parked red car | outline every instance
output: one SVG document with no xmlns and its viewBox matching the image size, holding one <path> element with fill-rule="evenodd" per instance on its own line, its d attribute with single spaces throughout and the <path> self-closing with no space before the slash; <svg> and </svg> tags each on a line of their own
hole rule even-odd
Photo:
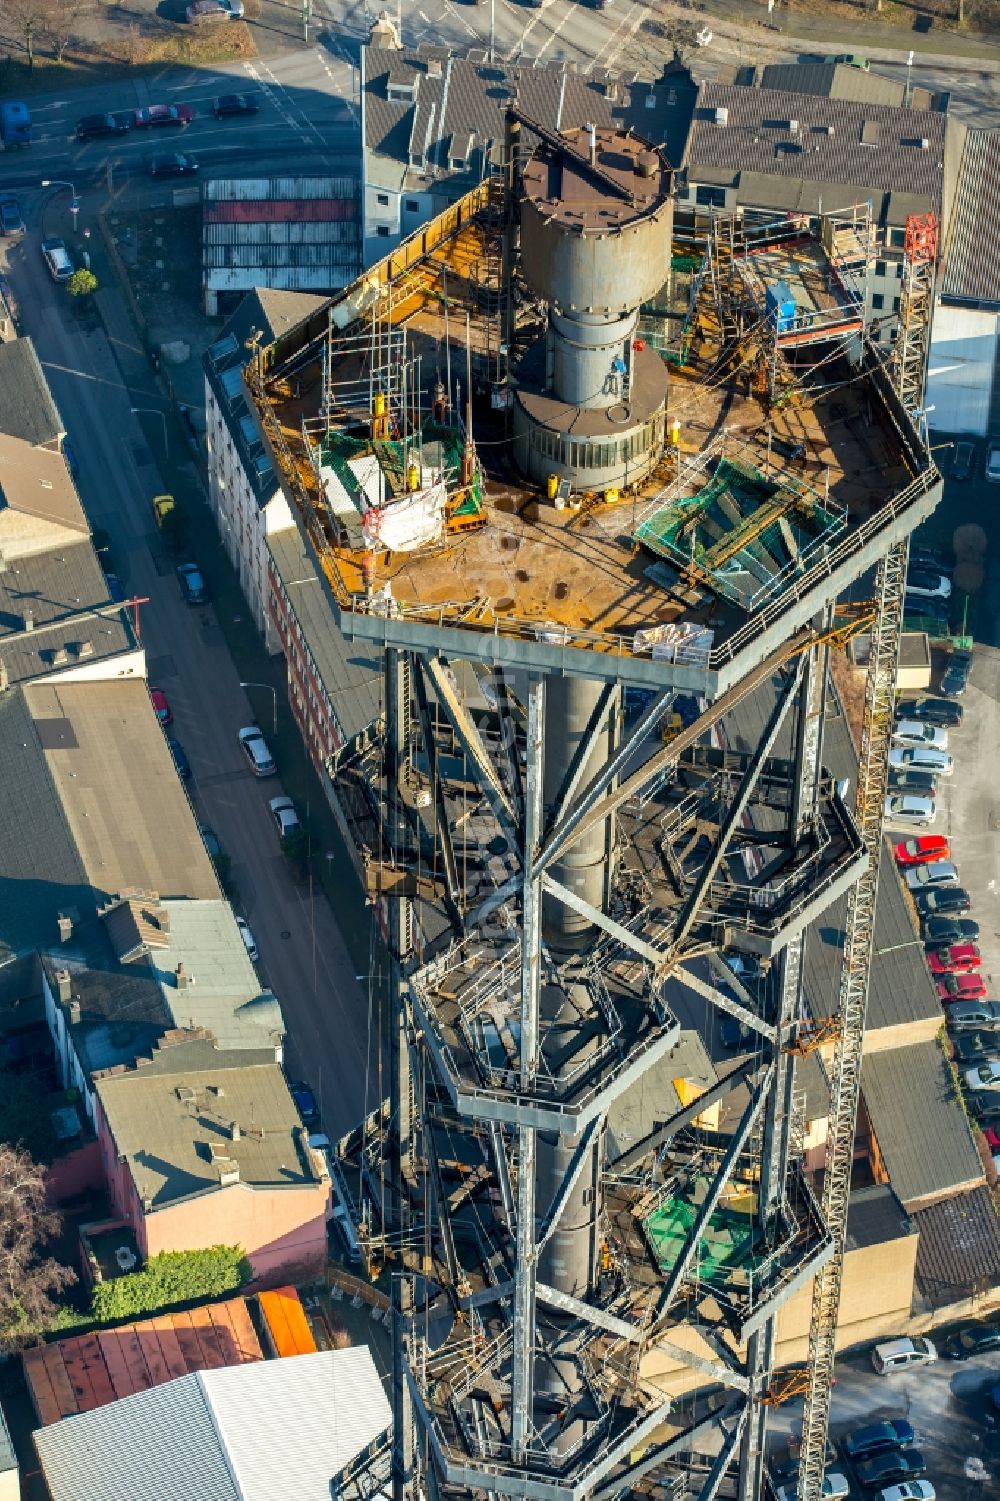
<svg viewBox="0 0 1000 1501">
<path fill-rule="evenodd" d="M 150 698 L 157 718 L 161 725 L 167 726 L 171 724 L 173 719 L 172 711 L 165 693 L 157 687 L 150 686 L 149 691 Z"/>
<path fill-rule="evenodd" d="M 937 976 L 949 973 L 965 973 L 979 968 L 982 962 L 980 950 L 972 943 L 955 945 L 930 952 L 927 957 L 931 973 Z"/>
<path fill-rule="evenodd" d="M 985 998 L 987 994 L 986 986 L 980 975 L 974 973 L 946 974 L 937 979 L 937 989 L 939 997 L 944 1003 L 960 1000 L 975 1000 Z"/>
<path fill-rule="evenodd" d="M 950 859 L 951 854 L 948 838 L 942 835 L 925 835 L 909 838 L 897 844 L 894 848 L 895 859 L 901 867 L 916 865 L 940 859 Z"/>
<path fill-rule="evenodd" d="M 1000 1151 L 1000 1132 L 994 1127 L 987 1127 L 984 1133 L 987 1144 L 992 1151 Z"/>
</svg>

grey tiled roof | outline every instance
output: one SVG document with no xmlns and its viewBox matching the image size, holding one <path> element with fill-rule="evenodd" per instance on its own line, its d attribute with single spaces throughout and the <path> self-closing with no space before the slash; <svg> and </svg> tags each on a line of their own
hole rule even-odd
<svg viewBox="0 0 1000 1501">
<path fill-rule="evenodd" d="M 380 718 L 382 711 L 382 653 L 362 642 L 346 640 L 337 626 L 328 597 L 296 528 L 292 527 L 269 535 L 266 540 L 277 571 L 303 633 L 304 641 L 331 701 L 345 740 L 350 741 Z"/>
<path fill-rule="evenodd" d="M 922 1201 L 942 1197 L 983 1182 L 985 1173 L 965 1115 L 957 1100 L 952 1074 L 939 1042 L 935 1039 L 864 1056 L 862 1067 L 862 1093 L 876 1140 L 893 1188 L 904 1207 L 918 1206 Z"/>
<path fill-rule="evenodd" d="M 956 192 L 953 219 L 948 242 L 945 248 L 942 294 L 946 298 L 1000 308 L 1000 131 L 970 130 L 967 135 Z"/>
<path fill-rule="evenodd" d="M 126 614 L 122 607 L 110 607 L 107 584 L 88 538 L 11 559 L 0 573 L 0 658 L 11 686 L 64 670 L 81 659 L 81 644 L 90 660 L 97 661 L 134 650 L 136 642 Z M 67 655 L 61 667 L 54 657 L 61 648 Z M 25 629 L 26 615 L 31 617 L 31 629 Z M 101 614 L 92 611 L 105 607 Z"/>
<path fill-rule="evenodd" d="M 23 439 L 34 446 L 54 443 L 63 436 L 65 430 L 31 339 L 24 337 L 0 344 L 0 433 Z"/>
<path fill-rule="evenodd" d="M 696 89 L 686 68 L 669 69 L 656 83 L 628 81 L 599 69 L 589 76 L 568 71 L 561 64 L 486 63 L 432 49 L 404 54 L 384 47 L 362 48 L 363 96 L 366 151 L 406 166 L 412 142 L 429 141 L 427 165 L 435 170 L 432 187 L 439 188 L 443 176 L 455 177 L 448 166 L 451 139 L 475 138 L 476 146 L 466 174 L 457 174 L 459 182 L 477 182 L 483 174 L 485 153 L 491 141 L 497 150 L 503 145 L 505 108 L 516 103 L 527 115 L 552 128 L 562 129 L 587 123 L 631 125 L 636 133 L 662 147 L 674 166 L 681 163 Z M 389 81 L 416 81 L 416 101 L 389 99 Z M 431 75 L 430 51 L 441 60 L 440 76 Z"/>
<path fill-rule="evenodd" d="M 912 1217 L 920 1235 L 916 1265 L 917 1287 L 934 1306 L 948 1305 L 974 1293 L 995 1290 L 1000 1266 L 1000 1223 L 990 1189 L 982 1187 L 919 1211 Z"/>
<path fill-rule="evenodd" d="M 55 944 L 57 913 L 75 907 L 82 922 L 93 918 L 97 907 L 129 887 L 195 897 L 219 897 L 218 883 L 164 738 L 150 706 L 145 681 L 134 679 L 72 683 L 47 681 L 0 693 L 0 761 L 4 774 L 4 794 L 0 801 L 0 948 L 6 943 L 15 953 Z"/>
<path fill-rule="evenodd" d="M 755 203 L 741 174 L 823 185 L 872 198 L 876 218 L 885 218 L 884 195 L 904 191 L 929 210 L 941 211 L 947 115 L 936 111 L 918 111 L 764 88 L 704 83 L 699 92 L 688 152 L 690 176 L 694 182 L 707 181 L 705 169 L 734 174 L 741 202 Z M 728 110 L 728 124 L 715 124 L 715 111 L 720 108 Z M 862 131 L 866 126 L 875 143 L 862 145 Z M 847 206 L 827 196 L 830 208 Z M 798 131 L 789 130 L 790 120 L 798 121 Z"/>
<path fill-rule="evenodd" d="M 760 84 L 762 88 L 838 99 L 900 107 L 905 103 L 906 87 L 904 82 L 843 64 L 815 62 L 770 64 L 760 70 Z M 928 91 L 921 91 L 921 99 L 915 102 L 917 107 L 929 107 L 923 100 Z"/>
</svg>

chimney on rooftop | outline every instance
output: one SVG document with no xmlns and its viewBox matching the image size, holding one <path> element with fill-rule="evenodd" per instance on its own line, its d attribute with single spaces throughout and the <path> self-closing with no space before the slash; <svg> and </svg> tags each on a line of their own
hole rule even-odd
<svg viewBox="0 0 1000 1501">
<path fill-rule="evenodd" d="M 0 692 L 6 691 L 9 686 L 9 674 L 5 663 L 0 659 Z"/>
<path fill-rule="evenodd" d="M 239 1141 L 241 1138 L 241 1129 L 238 1121 L 234 1120 L 230 1122 L 230 1135 L 233 1141 Z"/>
<path fill-rule="evenodd" d="M 70 972 L 64 968 L 59 968 L 55 973 L 58 997 L 61 1003 L 68 1003 L 71 997 L 71 979 Z"/>
<path fill-rule="evenodd" d="M 79 999 L 73 998 L 68 1000 L 68 1014 L 69 1020 L 72 1025 L 78 1024 L 81 1019 L 81 1005 Z"/>
<path fill-rule="evenodd" d="M 60 913 L 57 917 L 58 930 L 60 943 L 67 943 L 72 936 L 73 930 L 73 920 L 68 914 Z"/>
<path fill-rule="evenodd" d="M 188 987 L 189 981 L 188 976 L 183 963 L 178 963 L 175 972 L 175 981 L 177 989 L 183 991 Z"/>
<path fill-rule="evenodd" d="M 35 621 L 33 613 L 29 610 L 26 610 L 23 619 L 24 629 L 26 632 L 34 629 Z"/>
</svg>

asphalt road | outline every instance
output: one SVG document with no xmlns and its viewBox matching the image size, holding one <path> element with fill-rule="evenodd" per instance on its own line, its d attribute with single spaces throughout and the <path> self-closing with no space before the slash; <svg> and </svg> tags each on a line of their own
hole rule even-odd
<svg viewBox="0 0 1000 1501">
<path fill-rule="evenodd" d="M 237 743 L 237 730 L 255 720 L 211 609 L 194 609 L 183 603 L 173 571 L 162 553 L 150 509 L 150 498 L 165 488 L 132 406 L 162 406 L 140 350 L 124 338 L 116 338 L 114 352 L 102 326 L 84 328 L 69 309 L 67 296 L 46 274 L 38 248 L 39 232 L 28 212 L 29 234 L 20 243 L 3 242 L 9 277 L 21 306 L 24 332 L 32 337 L 80 463 L 79 488 L 91 524 L 110 531 L 114 557 L 128 594 L 145 599 L 139 617 L 151 682 L 165 690 L 174 712 L 173 730 L 187 751 L 193 770 L 191 794 L 199 821 L 211 825 L 229 855 L 243 913 L 252 925 L 261 955 L 261 975 L 279 997 L 289 1031 L 288 1072 L 306 1077 L 320 1097 L 324 1124 L 331 1134 L 350 1128 L 375 1101 L 365 1098 L 369 1042 L 367 977 L 360 980 L 326 900 L 293 883 L 271 819 L 267 801 L 282 790 L 278 779 L 257 780 L 250 774 Z"/>
<path fill-rule="evenodd" d="M 39 185 L 43 178 L 68 180 L 79 194 L 96 185 L 119 188 L 124 178 L 145 177 L 149 155 L 177 151 L 195 155 L 203 172 L 285 175 L 290 169 L 318 173 L 359 172 L 355 71 L 344 59 L 320 44 L 281 56 L 251 61 L 221 69 L 172 68 L 159 74 L 31 97 L 33 140 L 29 148 L 0 153 L 0 188 L 28 189 Z M 122 136 L 80 142 L 75 139 L 76 120 L 89 113 L 129 111 L 155 103 L 192 105 L 196 116 L 189 126 L 133 130 Z M 236 92 L 250 95 L 259 108 L 255 116 L 214 119 L 211 106 L 215 95 Z"/>
</svg>

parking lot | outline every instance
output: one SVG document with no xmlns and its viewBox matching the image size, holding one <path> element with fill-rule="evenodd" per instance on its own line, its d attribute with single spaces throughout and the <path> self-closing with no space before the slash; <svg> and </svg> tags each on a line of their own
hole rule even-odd
<svg viewBox="0 0 1000 1501">
<path fill-rule="evenodd" d="M 852 1498 L 879 1497 L 879 1490 L 863 1491 L 842 1451 L 842 1439 L 851 1430 L 888 1418 L 906 1418 L 915 1432 L 914 1446 L 926 1461 L 926 1477 L 934 1485 L 937 1501 L 989 1501 L 1000 1493 L 1000 1412 L 991 1411 L 991 1392 L 1000 1382 L 1000 1351 L 962 1362 L 940 1359 L 933 1364 L 878 1377 L 872 1370 L 869 1350 L 838 1360 L 829 1434 L 839 1452 L 833 1467 L 849 1477 Z M 772 1429 L 775 1455 L 783 1453 L 789 1437 L 801 1430 L 801 1402 L 780 1410 Z M 969 1460 L 980 1463 L 990 1479 L 970 1479 L 966 1467 Z M 933 1338 L 940 1345 L 947 1332 L 935 1331 Z"/>
</svg>

